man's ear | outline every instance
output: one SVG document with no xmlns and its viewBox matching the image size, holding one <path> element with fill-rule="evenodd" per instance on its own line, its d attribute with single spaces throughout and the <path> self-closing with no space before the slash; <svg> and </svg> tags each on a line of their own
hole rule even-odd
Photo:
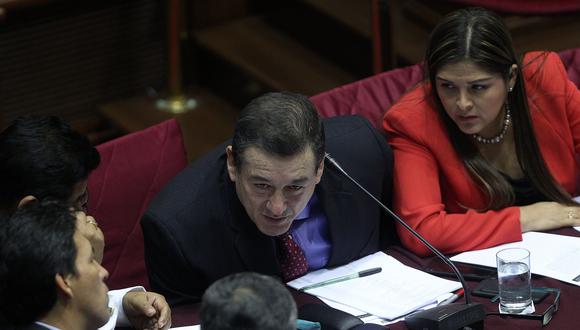
<svg viewBox="0 0 580 330">
<path fill-rule="evenodd" d="M 68 279 L 64 277 L 60 274 L 56 274 L 55 277 L 55 281 L 58 293 L 68 297 L 68 298 L 72 298 L 73 296 L 73 291 L 69 284 L 69 283 Z"/>
<path fill-rule="evenodd" d="M 17 207 L 20 208 L 24 207 L 26 205 L 37 202 L 38 200 L 37 198 L 31 195 L 26 195 L 28 196 L 23 197 L 18 203 Z"/>
<path fill-rule="evenodd" d="M 320 181 L 323 174 L 324 168 L 324 158 L 323 158 L 318 167 L 316 171 L 316 183 L 317 185 Z"/>
<path fill-rule="evenodd" d="M 228 145 L 226 148 L 227 164 L 227 168 L 229 177 L 232 182 L 235 182 L 237 178 L 237 168 L 236 168 L 234 159 L 233 154 L 233 150 L 231 145 Z"/>
</svg>

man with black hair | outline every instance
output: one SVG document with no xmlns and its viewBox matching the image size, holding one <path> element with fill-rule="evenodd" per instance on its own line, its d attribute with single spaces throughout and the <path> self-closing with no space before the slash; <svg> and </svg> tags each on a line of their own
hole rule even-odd
<svg viewBox="0 0 580 330">
<path fill-rule="evenodd" d="M 17 206 L 33 198 L 38 199 L 50 198 L 69 202 L 83 208 L 87 201 L 87 179 L 90 173 L 99 166 L 100 158 L 98 151 L 93 147 L 85 136 L 71 129 L 69 125 L 56 116 L 25 116 L 15 119 L 0 135 L 0 171 L 2 186 L 0 190 L 0 207 L 5 210 L 14 211 Z"/>
<path fill-rule="evenodd" d="M 233 273 L 250 271 L 280 277 L 288 281 L 312 270 L 344 264 L 380 250 L 379 237 L 392 244 L 395 228 L 383 229 L 391 221 L 380 222 L 384 216 L 381 210 L 372 200 L 344 178 L 333 166 L 325 166 L 325 153 L 329 153 L 373 194 L 388 204 L 391 194 L 392 153 L 382 136 L 363 118 L 356 116 L 337 117 L 321 120 L 314 106 L 306 96 L 283 92 L 265 94 L 249 103 L 242 111 L 236 125 L 233 139 L 190 165 L 173 179 L 154 199 L 142 220 L 146 261 L 152 288 L 165 295 L 171 305 L 199 301 L 205 289 L 216 280 Z"/>
<path fill-rule="evenodd" d="M 234 330 L 238 329 L 251 330 L 296 330 L 297 308 L 292 296 L 282 283 L 272 277 L 255 273 L 236 273 L 225 277 L 213 283 L 205 292 L 202 299 L 200 314 L 201 330 Z"/>
<path fill-rule="evenodd" d="M 30 116 L 17 117 L 5 130 L 0 133 L 0 183 L 0 212 L 9 215 L 19 207 L 31 202 L 48 199 L 66 202 L 84 210 L 88 199 L 87 187 L 88 175 L 99 165 L 100 159 L 98 151 L 92 146 L 87 138 L 74 130 L 57 116 Z M 97 260 L 101 263 L 104 244 L 104 237 L 95 220 L 90 216 L 87 221 L 95 226 L 85 227 L 85 234 L 95 248 Z"/>
<path fill-rule="evenodd" d="M 100 159 L 98 152 L 83 135 L 71 129 L 69 125 L 56 116 L 25 116 L 17 119 L 0 134 L 0 192 L 0 218 L 10 217 L 21 208 L 43 201 L 57 201 L 77 209 L 84 209 L 87 201 L 87 182 L 90 172 L 98 166 Z M 96 262 L 101 263 L 104 249 L 104 236 L 95 219 L 79 212 L 76 221 L 76 228 L 91 244 Z M 122 301 L 126 300 L 137 309 L 133 311 L 145 315 L 156 311 L 147 303 L 143 303 L 142 298 L 157 294 L 144 292 L 142 286 L 127 289 L 110 291 L 111 303 L 116 304 L 119 311 Z M 156 300 L 161 309 L 168 309 L 167 301 L 162 297 Z M 140 293 L 127 293 L 138 289 Z M 44 248 L 40 243 L 38 248 Z"/>
<path fill-rule="evenodd" d="M 113 329 L 116 324 L 130 326 L 140 329 L 168 329 L 171 322 L 170 311 L 162 296 L 154 293 L 137 291 L 124 294 L 110 296 L 104 281 L 109 275 L 95 258 L 94 249 L 90 243 L 77 227 L 77 223 L 84 217 L 84 213 L 71 211 L 69 205 L 43 201 L 20 208 L 0 224 L 0 323 L 1 328 L 30 329 L 90 330 L 95 329 Z"/>
</svg>

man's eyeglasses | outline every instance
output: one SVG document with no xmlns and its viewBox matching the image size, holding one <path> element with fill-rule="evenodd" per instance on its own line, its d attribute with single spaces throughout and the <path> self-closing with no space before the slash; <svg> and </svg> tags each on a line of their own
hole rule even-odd
<svg viewBox="0 0 580 330">
<path fill-rule="evenodd" d="M 534 319 L 542 321 L 542 326 L 546 325 L 550 322 L 554 315 L 558 310 L 559 306 L 560 294 L 560 289 L 556 288 L 541 287 L 533 288 L 533 290 L 550 293 L 555 296 L 553 303 L 541 314 L 511 314 L 497 313 L 493 312 L 486 315 L 495 315 L 511 317 L 515 318 Z"/>
</svg>

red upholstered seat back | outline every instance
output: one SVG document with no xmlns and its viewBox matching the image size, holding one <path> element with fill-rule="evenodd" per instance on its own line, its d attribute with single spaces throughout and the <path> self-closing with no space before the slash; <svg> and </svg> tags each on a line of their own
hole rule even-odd
<svg viewBox="0 0 580 330">
<path fill-rule="evenodd" d="M 577 49 L 572 49 L 560 52 L 559 54 L 565 67 L 567 72 L 568 78 L 576 84 L 576 86 L 580 88 L 580 48 L 575 48 Z"/>
<path fill-rule="evenodd" d="M 88 212 L 96 218 L 105 236 L 105 247 L 103 264 L 110 274 L 107 284 L 112 289 L 136 285 L 149 286 L 144 259 L 144 247 L 140 219 L 152 199 L 169 180 L 187 165 L 186 156 L 180 128 L 173 118 L 144 130 L 121 137 L 98 146 L 101 162 L 98 168 L 90 174 L 88 186 L 89 192 Z"/>
<path fill-rule="evenodd" d="M 352 115 L 357 114 L 366 118 L 377 127 L 381 127 L 381 123 L 384 111 L 390 107 L 400 96 L 423 79 L 423 70 L 421 65 L 418 64 L 408 67 L 396 69 L 373 76 L 347 85 L 335 88 L 329 91 L 313 96 L 311 99 L 316 106 L 322 118 L 344 115 Z"/>
</svg>

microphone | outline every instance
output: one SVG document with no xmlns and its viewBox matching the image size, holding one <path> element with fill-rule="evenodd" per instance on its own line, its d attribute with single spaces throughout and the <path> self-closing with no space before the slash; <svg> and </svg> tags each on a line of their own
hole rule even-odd
<svg viewBox="0 0 580 330">
<path fill-rule="evenodd" d="M 452 261 L 432 245 L 416 231 L 353 178 L 326 152 L 325 158 L 330 164 L 374 201 L 389 215 L 426 246 L 430 250 L 446 264 L 451 268 L 460 282 L 465 293 L 465 304 L 454 303 L 435 307 L 424 311 L 418 312 L 404 319 L 409 329 L 437 329 L 441 330 L 450 329 L 457 329 L 469 326 L 476 330 L 478 328 L 483 329 L 483 320 L 485 317 L 485 312 L 482 304 L 478 303 L 471 303 L 468 289 L 464 278 Z"/>
</svg>

